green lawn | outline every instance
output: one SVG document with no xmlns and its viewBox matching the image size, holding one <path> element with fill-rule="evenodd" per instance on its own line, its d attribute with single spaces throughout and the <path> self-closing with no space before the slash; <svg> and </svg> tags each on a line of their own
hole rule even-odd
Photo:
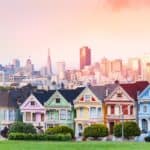
<svg viewBox="0 0 150 150">
<path fill-rule="evenodd" d="M 150 150 L 150 144 L 148 143 L 133 143 L 129 142 L 124 143 L 114 142 L 34 142 L 16 141 L 0 141 L 0 150 Z"/>
</svg>

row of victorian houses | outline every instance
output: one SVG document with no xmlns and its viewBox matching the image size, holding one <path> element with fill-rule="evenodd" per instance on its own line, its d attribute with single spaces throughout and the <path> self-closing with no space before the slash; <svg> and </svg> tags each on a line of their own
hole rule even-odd
<svg viewBox="0 0 150 150">
<path fill-rule="evenodd" d="M 76 89 L 70 90 L 69 89 L 53 90 L 46 91 L 42 90 L 20 89 L 8 91 L 0 91 L 0 129 L 11 124 L 15 121 L 20 120 L 26 123 L 30 123 L 34 125 L 37 129 L 41 129 L 45 130 L 49 127 L 53 127 L 59 125 L 66 125 L 74 129 L 76 138 L 77 137 L 83 134 L 84 128 L 92 124 L 99 123 L 105 124 L 109 129 L 112 134 L 114 125 L 122 121 L 136 121 L 139 125 L 141 131 L 145 132 L 150 131 L 150 86 L 148 82 L 144 81 L 139 81 L 139 82 L 128 84 L 119 84 L 117 81 L 113 84 L 109 84 L 101 86 L 97 86 L 81 87 Z"/>
</svg>

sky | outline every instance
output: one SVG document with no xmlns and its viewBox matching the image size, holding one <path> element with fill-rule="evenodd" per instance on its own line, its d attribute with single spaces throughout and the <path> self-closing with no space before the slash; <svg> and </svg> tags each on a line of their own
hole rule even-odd
<svg viewBox="0 0 150 150">
<path fill-rule="evenodd" d="M 37 68 L 46 64 L 47 58 L 48 48 L 51 48 L 51 54 L 52 64 L 55 66 L 56 61 L 65 61 L 68 67 L 79 67 L 79 49 L 83 46 L 87 46 L 91 48 L 92 52 L 92 62 L 100 61 L 101 58 L 105 56 L 111 59 L 118 58 L 125 58 L 129 57 L 140 56 L 146 53 L 150 53 L 150 0 L 0 0 L 0 64 L 10 64 L 13 58 L 19 58 L 24 66 L 26 60 L 30 57 Z"/>
</svg>

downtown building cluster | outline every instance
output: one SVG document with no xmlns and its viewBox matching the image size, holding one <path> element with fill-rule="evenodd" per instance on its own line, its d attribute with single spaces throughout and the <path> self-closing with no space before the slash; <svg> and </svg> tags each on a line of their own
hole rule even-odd
<svg viewBox="0 0 150 150">
<path fill-rule="evenodd" d="M 55 74 L 52 68 L 52 59 L 50 54 L 50 50 L 48 48 L 48 53 L 46 61 L 46 65 L 38 71 L 36 71 L 33 64 L 31 58 L 27 59 L 26 64 L 22 67 L 18 59 L 14 59 L 11 65 L 8 65 L 4 67 L 1 64 L 0 69 L 0 86 L 9 86 L 13 85 L 20 87 L 24 86 L 30 83 L 34 86 L 36 86 L 40 89 L 58 89 L 63 86 L 68 89 L 73 89 L 78 87 L 87 85 L 89 84 L 94 86 L 98 85 L 102 85 L 112 83 L 116 80 L 118 80 L 122 83 L 131 83 L 136 81 L 145 80 L 150 81 L 150 56 L 149 54 L 139 57 L 133 57 L 129 58 L 125 61 L 121 59 L 113 59 L 111 60 L 107 58 L 101 58 L 99 62 L 93 63 L 92 58 L 92 51 L 89 47 L 85 46 L 80 48 L 79 55 L 80 65 L 79 69 L 67 69 L 67 66 L 64 60 L 56 63 L 56 67 L 57 72 Z"/>
<path fill-rule="evenodd" d="M 39 90 L 34 88 L 30 85 L 20 88 L 22 89 L 0 90 L 0 129 L 6 126 L 10 126 L 13 122 L 18 121 L 22 121 L 26 123 L 30 123 L 34 125 L 37 130 L 43 128 L 41 129 L 45 130 L 49 127 L 55 127 L 53 126 L 63 125 L 71 127 L 75 132 L 75 137 L 81 136 L 84 130 L 84 128 L 92 124 L 105 124 L 108 128 L 110 133 L 113 133 L 113 129 L 114 125 L 122 121 L 122 119 L 125 121 L 134 121 L 138 123 L 140 128 L 142 132 L 146 132 L 150 131 L 150 105 L 149 107 L 150 99 L 150 84 L 146 81 L 138 81 L 133 83 L 123 84 L 115 80 L 115 83 L 96 86 L 79 87 L 75 89 L 66 89 L 62 88 L 57 90 Z"/>
</svg>

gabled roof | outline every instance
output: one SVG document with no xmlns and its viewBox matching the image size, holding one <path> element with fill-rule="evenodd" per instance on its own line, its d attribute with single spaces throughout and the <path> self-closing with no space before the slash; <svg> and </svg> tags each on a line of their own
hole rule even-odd
<svg viewBox="0 0 150 150">
<path fill-rule="evenodd" d="M 101 100 L 103 101 L 117 86 L 116 84 L 105 84 L 107 85 L 97 86 L 93 86 L 89 87 L 94 94 Z"/>
<path fill-rule="evenodd" d="M 63 90 L 59 90 L 59 91 L 62 95 L 69 103 L 73 104 L 73 102 L 78 95 L 86 88 L 84 87 L 80 87 L 75 89 L 69 90 L 70 89 L 66 90 L 65 89 Z"/>
<path fill-rule="evenodd" d="M 138 99 L 142 99 L 142 98 L 147 91 L 150 90 L 150 84 L 138 95 Z M 147 99 L 147 96 L 146 97 Z"/>
<path fill-rule="evenodd" d="M 137 100 L 137 96 L 150 84 L 146 81 L 136 81 L 138 82 L 127 84 L 120 84 L 120 85 L 129 95 L 131 97 L 135 100 Z"/>
<path fill-rule="evenodd" d="M 57 91 L 70 103 L 73 104 L 73 101 L 80 93 L 85 88 L 83 87 L 79 88 L 73 89 L 61 89 Z M 39 101 L 43 106 L 44 104 L 57 90 L 51 90 L 47 91 L 43 90 L 37 90 L 39 91 L 33 92 L 33 94 Z"/>
<path fill-rule="evenodd" d="M 12 107 L 17 108 L 19 103 L 23 103 L 25 100 L 29 95 L 28 91 L 21 89 L 11 89 L 13 90 L 0 91 L 0 107 Z"/>
<path fill-rule="evenodd" d="M 43 106 L 45 102 L 53 95 L 56 90 L 51 90 L 47 91 L 43 90 L 38 90 L 40 91 L 33 92 L 33 94 L 38 100 Z"/>
</svg>

